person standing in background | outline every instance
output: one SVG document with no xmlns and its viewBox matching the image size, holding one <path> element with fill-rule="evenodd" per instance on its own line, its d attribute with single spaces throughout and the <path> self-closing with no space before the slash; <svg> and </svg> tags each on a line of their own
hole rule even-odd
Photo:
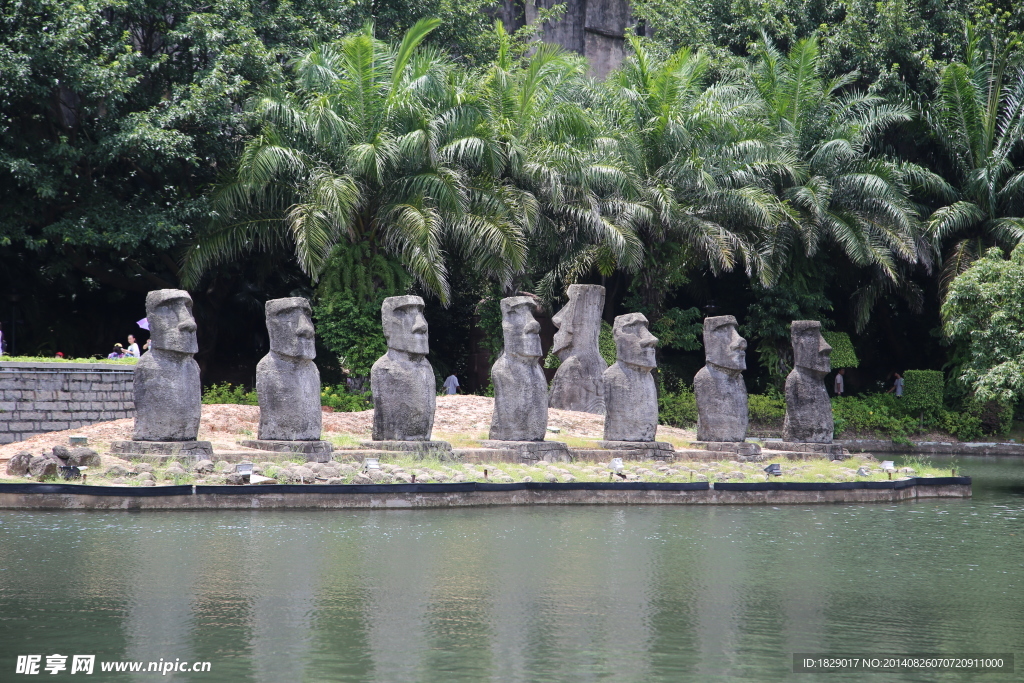
<svg viewBox="0 0 1024 683">
<path fill-rule="evenodd" d="M 891 393 L 895 392 L 895 397 L 902 397 L 904 388 L 904 381 L 901 375 L 897 372 L 893 374 L 895 378 L 893 386 L 885 393 Z"/>
<path fill-rule="evenodd" d="M 844 380 L 845 368 L 840 368 L 837 373 L 834 380 L 834 392 L 836 396 L 842 396 L 844 393 Z"/>
<path fill-rule="evenodd" d="M 141 356 L 138 344 L 136 343 L 136 339 L 134 335 L 128 334 L 128 342 L 129 344 L 125 353 L 125 355 L 129 357 L 133 357 L 137 358 Z"/>
<path fill-rule="evenodd" d="M 453 395 L 457 393 L 457 389 L 460 385 L 456 376 L 453 372 L 451 375 L 447 377 L 443 385 L 448 395 Z"/>
</svg>

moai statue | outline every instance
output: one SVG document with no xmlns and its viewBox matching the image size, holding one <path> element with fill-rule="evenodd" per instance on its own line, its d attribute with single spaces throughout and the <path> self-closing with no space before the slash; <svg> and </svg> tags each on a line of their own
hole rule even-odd
<svg viewBox="0 0 1024 683">
<path fill-rule="evenodd" d="M 617 361 L 603 373 L 605 407 L 604 440 L 601 445 L 605 448 L 630 449 L 639 448 L 645 450 L 645 457 L 665 457 L 659 451 L 672 451 L 671 444 L 655 442 L 659 414 L 656 385 L 651 373 L 656 366 L 656 346 L 659 340 L 648 331 L 648 321 L 643 314 L 634 313 L 616 317 L 613 328 L 617 354 Z"/>
<path fill-rule="evenodd" d="M 831 404 L 823 379 L 831 371 L 830 360 L 831 348 L 820 334 L 820 321 L 793 321 L 791 325 L 791 336 L 794 355 L 794 368 L 788 375 L 785 386 L 786 408 L 783 435 L 784 442 L 798 442 L 824 444 L 832 444 L 834 426 Z"/>
<path fill-rule="evenodd" d="M 150 350 L 144 354 L 136 365 L 134 376 L 134 396 L 136 412 L 133 441 L 192 441 L 197 438 L 201 414 L 201 387 L 199 367 L 193 356 L 198 350 L 195 321 L 192 314 L 192 299 L 185 290 L 164 289 L 148 292 L 146 299 L 146 311 L 151 333 Z"/>
<path fill-rule="evenodd" d="M 330 442 L 320 441 L 322 420 L 319 371 L 315 364 L 315 340 L 309 301 L 301 296 L 267 301 L 265 305 L 266 323 L 270 341 L 270 351 L 257 365 L 256 386 L 260 407 L 260 419 L 257 440 L 239 442 L 245 446 L 275 451 L 310 453 L 331 453 Z"/>
<path fill-rule="evenodd" d="M 424 450 L 428 445 L 450 451 L 450 444 L 430 441 L 434 417 L 436 397 L 435 379 L 432 367 L 426 359 L 429 348 L 427 323 L 423 315 L 424 303 L 422 297 L 407 295 L 386 298 L 382 305 L 382 324 L 388 347 L 387 353 L 375 362 L 371 370 L 371 387 L 374 403 L 373 442 L 364 442 L 375 448 L 398 450 Z"/>
<path fill-rule="evenodd" d="M 133 387 L 136 414 L 132 441 L 116 441 L 111 444 L 111 453 L 128 456 L 174 456 L 193 458 L 212 455 L 212 444 L 204 441 L 196 441 L 201 417 L 201 388 L 199 367 L 193 356 L 198 350 L 195 321 L 192 314 L 192 300 L 187 291 L 164 289 L 149 292 L 146 298 L 146 311 L 151 333 L 150 348 L 135 366 Z"/>
<path fill-rule="evenodd" d="M 535 320 L 532 311 L 534 300 L 526 296 L 518 296 L 501 299 L 502 324 L 504 351 L 491 368 L 491 380 L 494 386 L 495 399 L 489 435 L 490 440 L 535 442 L 545 440 L 548 408 L 547 381 L 540 363 L 542 354 L 539 323 Z"/>
<path fill-rule="evenodd" d="M 551 408 L 603 414 L 605 409 L 603 373 L 608 367 L 599 350 L 599 339 L 605 294 L 604 287 L 596 285 L 570 285 L 567 291 L 569 301 L 551 320 L 559 330 L 555 335 L 552 350 L 560 359 L 561 363 L 552 381 L 549 402 Z"/>
<path fill-rule="evenodd" d="M 717 442 L 745 442 L 748 423 L 748 399 L 742 373 L 746 369 L 745 352 L 748 343 L 738 334 L 736 317 L 729 315 L 705 318 L 703 336 L 707 364 L 694 377 L 694 390 L 698 412 L 697 437 L 698 441 Z"/>
</svg>

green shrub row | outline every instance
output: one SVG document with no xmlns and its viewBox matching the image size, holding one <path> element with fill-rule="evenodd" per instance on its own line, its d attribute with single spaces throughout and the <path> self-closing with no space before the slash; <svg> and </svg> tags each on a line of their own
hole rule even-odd
<svg viewBox="0 0 1024 683">
<path fill-rule="evenodd" d="M 329 407 L 338 412 L 357 412 L 372 408 L 372 400 L 369 393 L 357 394 L 347 392 L 344 386 L 336 386 L 324 385 L 321 390 L 321 405 Z M 256 391 L 247 391 L 245 387 L 240 385 L 236 386 L 229 383 L 213 384 L 204 390 L 202 397 L 202 404 L 219 404 L 258 405 L 258 397 Z"/>
<path fill-rule="evenodd" d="M 1009 428 L 1012 411 L 1002 406 L 974 407 L 966 411 L 951 411 L 940 406 L 922 415 L 920 410 L 909 410 L 907 401 L 888 393 L 832 398 L 836 437 L 875 434 L 905 442 L 910 435 L 924 431 L 940 430 L 963 440 L 976 439 L 984 433 L 1005 433 Z M 697 422 L 696 402 L 692 389 L 685 387 L 676 392 L 665 393 L 659 398 L 660 422 L 665 425 L 691 429 Z M 776 393 L 763 395 L 749 394 L 748 400 L 751 430 L 781 431 L 785 413 L 784 397 Z"/>
</svg>

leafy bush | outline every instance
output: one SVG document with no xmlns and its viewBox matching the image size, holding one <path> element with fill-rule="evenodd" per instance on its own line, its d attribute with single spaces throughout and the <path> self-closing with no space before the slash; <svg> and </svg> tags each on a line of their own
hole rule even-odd
<svg viewBox="0 0 1024 683">
<path fill-rule="evenodd" d="M 859 397 L 836 397 L 831 399 L 835 424 L 834 432 L 836 436 L 849 432 L 855 433 L 878 432 L 885 434 L 896 440 L 905 440 L 907 435 L 918 427 L 918 420 L 906 414 L 896 397 L 890 394 L 872 394 Z"/>
<path fill-rule="evenodd" d="M 608 365 L 612 365 L 616 362 L 617 354 L 612 325 L 602 320 L 599 338 L 599 349 L 600 353 Z"/>
<path fill-rule="evenodd" d="M 943 408 L 944 384 L 944 377 L 942 371 L 926 370 L 907 370 L 904 375 L 904 386 L 903 407 L 906 412 L 913 415 L 923 414 L 930 415 L 935 415 Z"/>
<path fill-rule="evenodd" d="M 971 440 L 982 436 L 981 418 L 966 412 L 941 409 L 937 414 L 935 423 L 938 428 L 962 440 Z"/>
<path fill-rule="evenodd" d="M 859 365 L 859 360 L 857 356 L 852 343 L 848 334 L 844 332 L 830 331 L 822 331 L 821 334 L 828 344 L 832 347 L 831 358 L 831 364 L 834 369 L 845 368 L 857 368 Z"/>
<path fill-rule="evenodd" d="M 226 404 L 249 405 L 258 405 L 257 395 L 255 391 L 246 391 L 246 388 L 242 385 L 235 386 L 226 382 L 224 383 L 211 385 L 205 389 L 202 395 L 202 404 Z"/>
<path fill-rule="evenodd" d="M 321 390 L 321 405 L 329 407 L 338 412 L 358 412 L 372 408 L 372 397 L 370 393 L 348 393 L 344 386 L 336 386 L 324 385 Z"/>
<path fill-rule="evenodd" d="M 764 427 L 771 427 L 782 428 L 785 413 L 785 401 L 783 396 L 774 390 L 766 394 L 748 394 L 749 421 Z"/>
<path fill-rule="evenodd" d="M 383 294 L 369 302 L 359 300 L 348 294 L 332 294 L 321 298 L 314 307 L 317 332 L 326 347 L 336 354 L 341 365 L 356 377 L 368 377 L 373 363 L 388 350 L 381 323 L 381 304 L 385 298 Z"/>
<path fill-rule="evenodd" d="M 1012 405 L 1004 402 L 993 400 L 983 402 L 973 398 L 968 403 L 968 410 L 970 414 L 978 418 L 981 431 L 987 435 L 1008 433 L 1012 425 L 1013 409 Z"/>
<path fill-rule="evenodd" d="M 693 427 L 697 421 L 697 410 L 695 398 L 691 388 L 683 386 L 677 393 L 666 393 L 659 397 L 659 423 L 670 426 L 684 428 Z"/>
</svg>

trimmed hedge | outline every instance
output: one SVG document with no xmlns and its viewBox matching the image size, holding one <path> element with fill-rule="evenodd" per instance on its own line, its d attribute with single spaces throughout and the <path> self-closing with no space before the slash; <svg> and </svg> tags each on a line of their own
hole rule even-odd
<svg viewBox="0 0 1024 683">
<path fill-rule="evenodd" d="M 854 349 L 852 342 L 848 334 L 844 332 L 830 331 L 822 331 L 821 334 L 828 344 L 832 347 L 831 358 L 831 365 L 833 369 L 848 368 L 855 368 L 859 367 L 859 360 Z"/>
<path fill-rule="evenodd" d="M 937 413 L 943 406 L 944 388 L 944 376 L 941 371 L 931 370 L 907 370 L 904 374 L 904 391 L 902 399 L 905 410 L 912 414 L 925 413 L 931 415 Z"/>
</svg>

